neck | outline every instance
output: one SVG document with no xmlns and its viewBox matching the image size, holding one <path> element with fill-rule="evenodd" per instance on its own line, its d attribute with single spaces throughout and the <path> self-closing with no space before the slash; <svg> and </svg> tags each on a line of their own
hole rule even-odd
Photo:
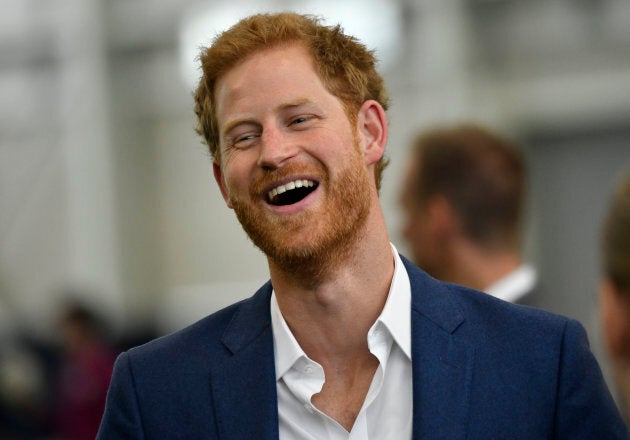
<svg viewBox="0 0 630 440">
<path fill-rule="evenodd" d="M 372 209 L 359 240 L 355 240 L 348 249 L 331 258 L 333 264 L 313 271 L 319 276 L 308 279 L 277 266 L 269 260 L 271 277 L 280 310 L 296 339 L 306 354 L 314 360 L 323 364 L 345 360 L 360 362 L 359 354 L 369 354 L 367 343 L 367 332 L 383 309 L 394 272 L 394 261 L 382 214 L 380 209 Z"/>
<path fill-rule="evenodd" d="M 457 249 L 452 253 L 453 257 L 450 266 L 448 281 L 471 287 L 478 290 L 484 291 L 499 280 L 518 268 L 523 263 L 517 251 L 511 249 L 487 250 L 468 242 L 463 242 L 457 245 Z"/>
<path fill-rule="evenodd" d="M 613 367 L 613 372 L 620 402 L 619 403 L 619 408 L 627 424 L 630 423 L 630 361 L 623 359 L 613 359 L 612 365 Z"/>
</svg>

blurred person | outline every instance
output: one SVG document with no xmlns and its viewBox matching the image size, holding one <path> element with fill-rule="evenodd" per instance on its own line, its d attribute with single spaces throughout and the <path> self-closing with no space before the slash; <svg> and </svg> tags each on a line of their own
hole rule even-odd
<svg viewBox="0 0 630 440">
<path fill-rule="evenodd" d="M 459 284 L 483 291 L 504 300 L 521 304 L 540 306 L 540 294 L 537 290 L 537 272 L 531 265 L 524 263 L 521 253 L 521 231 L 523 222 L 526 187 L 526 171 L 524 162 L 516 147 L 493 131 L 480 126 L 465 124 L 431 129 L 419 134 L 415 141 L 401 192 L 401 204 L 405 213 L 403 235 L 409 245 L 415 263 L 438 279 Z"/>
<path fill-rule="evenodd" d="M 55 360 L 54 350 L 27 325 L 28 320 L 21 316 L 20 311 L 4 293 L 0 282 L 0 440 L 38 440 L 49 436 L 48 401 L 50 386 L 50 372 Z"/>
<path fill-rule="evenodd" d="M 630 424 L 630 173 L 618 183 L 618 185 L 603 224 L 602 233 L 602 245 L 603 277 L 600 287 L 600 304 L 601 322 L 605 344 L 611 363 L 613 375 L 618 388 L 620 404 L 626 422 Z"/>
<path fill-rule="evenodd" d="M 102 331 L 102 323 L 93 310 L 80 303 L 68 304 L 62 315 L 60 322 L 60 331 L 63 343 L 62 351 L 55 389 L 56 393 L 52 402 L 53 406 L 52 410 L 53 416 L 52 426 L 54 435 L 60 440 L 94 440 L 105 405 L 106 394 L 111 377 L 115 355 Z"/>
<path fill-rule="evenodd" d="M 34 440 L 44 438 L 47 433 L 46 379 L 44 368 L 37 355 L 28 345 L 19 339 L 11 341 L 4 341 L 0 349 L 0 439 L 7 440 Z"/>
<path fill-rule="evenodd" d="M 625 439 L 628 435 L 588 347 L 583 327 L 575 321 L 535 309 L 518 307 L 480 292 L 433 279 L 400 255 L 390 242 L 378 196 L 387 138 L 387 95 L 372 52 L 337 26 L 325 26 L 315 17 L 288 13 L 247 17 L 223 33 L 201 52 L 202 76 L 194 98 L 199 130 L 212 152 L 214 176 L 228 206 L 233 209 L 244 230 L 266 256 L 271 279 L 250 298 L 223 309 L 182 330 L 122 353 L 117 359 L 98 439 L 365 439 L 458 438 L 478 439 L 589 438 Z"/>
</svg>

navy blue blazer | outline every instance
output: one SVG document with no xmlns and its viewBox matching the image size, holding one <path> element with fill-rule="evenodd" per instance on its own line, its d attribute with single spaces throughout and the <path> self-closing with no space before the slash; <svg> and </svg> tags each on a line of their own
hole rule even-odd
<svg viewBox="0 0 630 440">
<path fill-rule="evenodd" d="M 627 439 L 628 434 L 603 379 L 597 363 L 589 349 L 584 329 L 578 322 L 536 309 L 507 303 L 463 287 L 437 281 L 404 259 L 411 283 L 412 303 L 413 439 Z M 250 298 L 221 310 L 182 330 L 121 354 L 117 360 L 108 394 L 106 407 L 97 440 L 144 439 L 150 440 L 192 439 L 258 440 L 279 438 L 273 342 L 270 313 L 271 285 L 269 281 Z"/>
</svg>

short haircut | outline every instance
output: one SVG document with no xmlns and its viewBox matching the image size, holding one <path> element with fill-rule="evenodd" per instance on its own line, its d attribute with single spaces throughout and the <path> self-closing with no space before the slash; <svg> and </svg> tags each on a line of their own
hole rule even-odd
<svg viewBox="0 0 630 440">
<path fill-rule="evenodd" d="M 630 175 L 628 175 L 620 181 L 613 195 L 610 207 L 603 222 L 602 235 L 602 255 L 604 275 L 617 286 L 620 290 L 630 294 Z"/>
<path fill-rule="evenodd" d="M 461 222 L 465 234 L 476 243 L 489 249 L 506 248 L 518 248 L 520 244 L 520 234 L 526 185 L 525 166 L 520 152 L 507 140 L 487 129 L 474 125 L 460 125 L 460 126 L 436 128 L 420 134 L 414 143 L 419 164 L 413 192 L 421 205 L 434 195 L 441 195 L 447 199 Z"/>
<path fill-rule="evenodd" d="M 204 138 L 215 161 L 220 162 L 219 134 L 216 117 L 215 86 L 217 79 L 249 55 L 277 46 L 297 43 L 303 45 L 312 55 L 317 73 L 329 92 L 341 100 L 350 121 L 356 121 L 356 114 L 363 103 L 370 99 L 377 100 L 387 111 L 389 100 L 383 79 L 376 71 L 376 59 L 373 53 L 353 37 L 344 34 L 340 26 L 325 26 L 314 16 L 291 13 L 279 13 L 277 14 L 258 14 L 243 19 L 226 31 L 218 35 L 210 46 L 202 50 L 200 56 L 202 76 L 194 96 L 197 121 L 196 131 Z M 381 175 L 388 162 L 384 157 L 375 167 L 376 188 L 380 188 Z"/>
</svg>

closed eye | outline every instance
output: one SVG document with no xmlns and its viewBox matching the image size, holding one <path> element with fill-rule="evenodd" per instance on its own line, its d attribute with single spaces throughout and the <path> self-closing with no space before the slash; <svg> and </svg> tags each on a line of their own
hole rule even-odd
<svg viewBox="0 0 630 440">
<path fill-rule="evenodd" d="M 225 145 L 229 148 L 237 148 L 239 149 L 248 147 L 255 142 L 256 138 L 260 137 L 261 129 L 260 124 L 255 123 L 254 121 L 237 119 L 227 123 L 224 132 Z"/>
<path fill-rule="evenodd" d="M 260 129 L 256 127 L 241 127 L 244 129 L 239 129 L 235 130 L 228 136 L 228 140 L 227 144 L 234 148 L 241 149 L 247 148 L 253 145 L 261 135 Z"/>
<path fill-rule="evenodd" d="M 255 144 L 257 140 L 260 136 L 258 133 L 248 134 L 244 135 L 236 136 L 227 140 L 226 145 L 227 143 L 227 148 L 236 149 L 240 149 L 240 150 L 249 148 Z"/>
<path fill-rule="evenodd" d="M 298 124 L 303 123 L 307 121 L 307 118 L 303 116 L 301 117 L 296 118 L 290 123 L 294 124 Z"/>
<path fill-rule="evenodd" d="M 301 128 L 306 125 L 306 126 L 311 125 L 308 123 L 316 119 L 316 117 L 312 115 L 303 115 L 291 119 L 288 126 L 292 126 L 297 128 Z"/>
<path fill-rule="evenodd" d="M 236 144 L 249 141 L 259 136 L 256 134 L 248 134 L 246 135 L 240 136 L 236 138 L 235 137 L 234 143 Z"/>
</svg>

